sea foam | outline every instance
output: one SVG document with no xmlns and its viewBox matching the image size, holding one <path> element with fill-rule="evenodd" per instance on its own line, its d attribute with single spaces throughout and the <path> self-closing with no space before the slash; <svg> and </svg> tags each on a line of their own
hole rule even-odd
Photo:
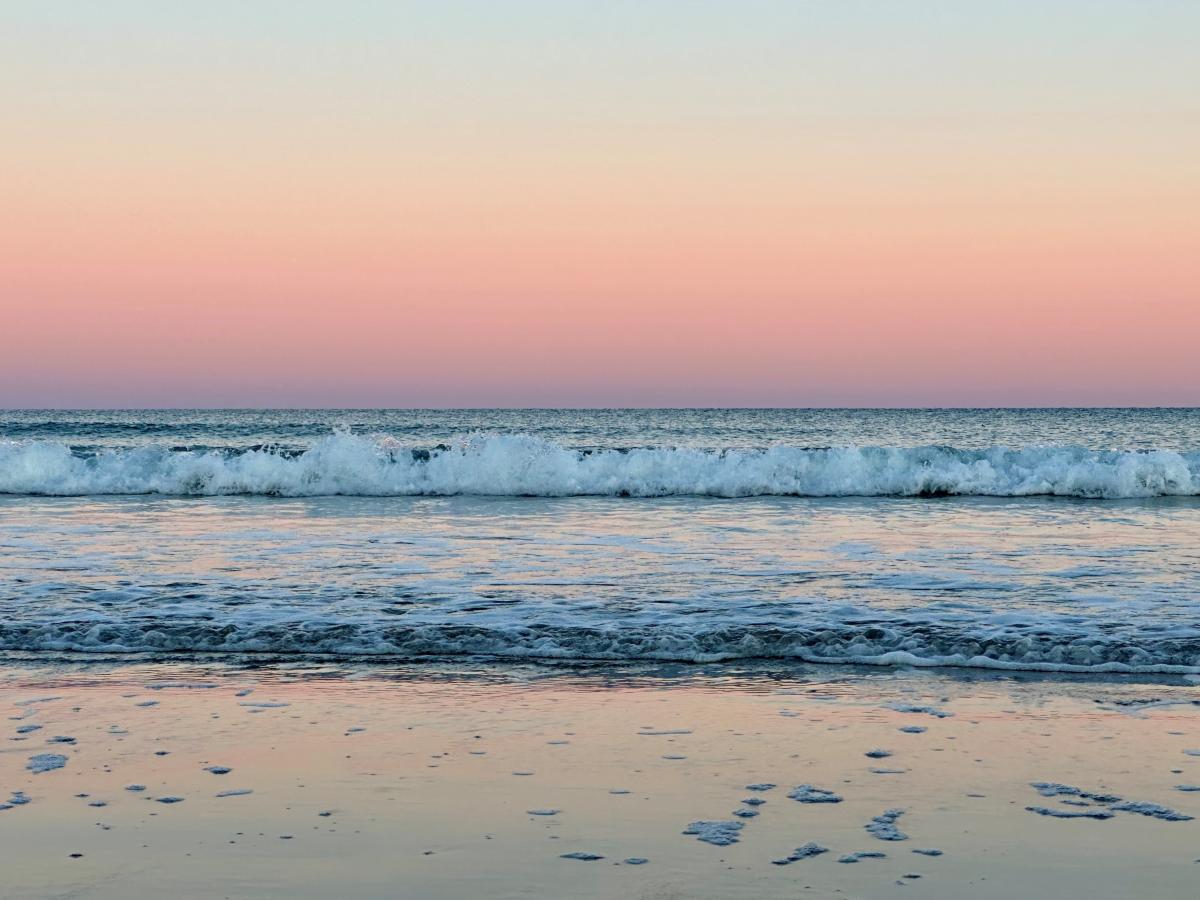
<svg viewBox="0 0 1200 900">
<path fill-rule="evenodd" d="M 54 441 L 0 441 L 0 493 L 61 496 L 105 494 L 332 496 L 474 495 L 495 496 L 708 496 L 728 498 L 759 496 L 1061 496 L 1102 499 L 1200 495 L 1200 451 L 1098 451 L 1075 447 L 960 449 L 949 447 L 789 447 L 712 450 L 668 447 L 580 450 L 524 434 L 472 434 L 431 449 L 407 445 L 389 437 L 335 432 L 298 453 L 271 449 L 193 450 L 156 446 L 80 452 Z"/>
<path fill-rule="evenodd" d="M 318 621 L 215 621 L 185 617 L 127 621 L 67 620 L 0 623 L 0 650 L 33 652 L 146 653 L 169 656 L 199 654 L 259 654 L 389 659 L 468 656 L 555 660 L 714 662 L 761 659 L 882 666 L 942 667 L 1059 672 L 1184 674 L 1200 672 L 1200 641 L 1188 636 L 1175 638 L 1153 635 L 1133 641 L 1082 625 L 1075 634 L 1062 629 L 1004 631 L 989 625 L 933 625 L 925 619 L 853 622 L 814 616 L 810 623 L 790 625 L 725 624 L 688 626 L 679 624 L 571 626 L 521 622 L 480 625 L 456 622 L 398 624 L 381 615 L 376 622 Z M 873 750 L 868 756 L 887 755 Z"/>
</svg>

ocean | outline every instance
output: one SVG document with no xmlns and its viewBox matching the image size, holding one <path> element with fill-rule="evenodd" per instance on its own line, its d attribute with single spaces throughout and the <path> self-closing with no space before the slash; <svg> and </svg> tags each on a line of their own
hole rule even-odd
<svg viewBox="0 0 1200 900">
<path fill-rule="evenodd" d="M 0 411 L 0 650 L 7 659 L 190 659 L 213 656 L 401 661 L 470 657 L 584 663 L 817 663 L 1179 675 L 1200 672 L 1200 409 L 877 410 L 688 409 L 684 410 L 250 410 Z"/>
</svg>

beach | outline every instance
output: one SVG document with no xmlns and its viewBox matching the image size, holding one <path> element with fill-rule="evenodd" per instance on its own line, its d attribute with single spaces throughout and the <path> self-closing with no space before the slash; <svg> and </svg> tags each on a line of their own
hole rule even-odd
<svg viewBox="0 0 1200 900">
<path fill-rule="evenodd" d="M 1200 413 L 1196 411 L 685 411 L 143 411 L 5 412 L 0 455 L 0 891 L 5 900 L 52 897 L 309 898 L 829 898 L 1191 897 L 1200 865 L 1200 628 L 1194 610 L 1200 583 Z"/>
<path fill-rule="evenodd" d="M 1195 884 L 1200 791 L 1179 789 L 1200 785 L 1200 696 L 1189 678 L 1145 681 L 834 666 L 597 668 L 480 664 L 357 667 L 276 663 L 10 662 L 3 668 L 0 696 L 7 734 L 0 756 L 0 787 L 18 800 L 0 811 L 4 897 L 523 897 L 636 898 L 834 897 L 1188 896 Z M 61 767 L 37 771 L 49 756 L 61 757 Z"/>
</svg>

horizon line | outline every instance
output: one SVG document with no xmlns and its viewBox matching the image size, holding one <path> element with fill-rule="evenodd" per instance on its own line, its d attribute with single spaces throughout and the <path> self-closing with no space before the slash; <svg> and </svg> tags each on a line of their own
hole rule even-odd
<svg viewBox="0 0 1200 900">
<path fill-rule="evenodd" d="M 776 411 L 1030 411 L 1088 410 L 1093 411 L 1144 410 L 1200 410 L 1200 405 L 1175 404 L 1057 405 L 930 405 L 926 406 L 886 405 L 838 406 L 804 405 L 792 406 L 760 405 L 604 406 L 599 405 L 569 406 L 536 405 L 532 406 L 313 406 L 131 406 L 125 407 L 103 406 L 0 406 L 0 412 L 185 412 L 257 412 L 280 411 L 315 412 L 338 411 L 404 412 L 499 411 L 742 411 L 751 410 Z"/>
</svg>

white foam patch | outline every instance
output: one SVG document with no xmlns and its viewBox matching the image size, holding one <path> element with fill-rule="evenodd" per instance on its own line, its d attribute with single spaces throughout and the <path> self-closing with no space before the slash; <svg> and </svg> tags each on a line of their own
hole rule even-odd
<svg viewBox="0 0 1200 900">
<path fill-rule="evenodd" d="M 1115 811 L 1129 812 L 1166 821 L 1192 821 L 1194 817 L 1155 803 L 1138 801 L 1122 801 L 1108 807 Z"/>
<path fill-rule="evenodd" d="M 42 753 L 30 757 L 25 767 L 31 772 L 35 774 L 40 774 L 64 767 L 68 759 L 65 755 L 49 753 Z"/>
<path fill-rule="evenodd" d="M 801 784 L 787 794 L 789 798 L 802 803 L 812 804 L 825 803 L 840 803 L 844 799 L 834 792 L 807 784 Z"/>
<path fill-rule="evenodd" d="M 924 714 L 940 718 L 954 717 L 955 713 L 935 707 L 926 705 L 897 704 L 887 707 L 897 712 Z"/>
<path fill-rule="evenodd" d="M 888 841 L 906 841 L 909 837 L 897 828 L 896 823 L 900 817 L 904 815 L 904 809 L 890 809 L 875 817 L 864 828 L 871 834 L 879 840 Z"/>
<path fill-rule="evenodd" d="M 11 809 L 31 803 L 31 798 L 22 791 L 13 791 L 8 801 L 4 802 L 0 802 L 0 811 Z"/>
<path fill-rule="evenodd" d="M 829 852 L 829 848 L 825 847 L 814 842 L 809 842 L 795 849 L 787 856 L 779 859 L 771 860 L 774 865 L 787 865 L 801 860 L 806 859 Z"/>
<path fill-rule="evenodd" d="M 728 820 L 701 820 L 690 823 L 682 833 L 696 836 L 697 840 L 718 846 L 726 846 L 740 841 L 740 832 L 743 827 L 743 822 Z"/>
<path fill-rule="evenodd" d="M 852 853 L 846 854 L 838 858 L 838 862 L 844 864 L 854 864 L 864 859 L 881 859 L 886 858 L 886 854 L 878 851 L 859 851 Z"/>
<path fill-rule="evenodd" d="M 1030 785 L 1041 795 L 1045 797 L 1058 797 L 1063 796 L 1076 797 L 1101 803 L 1114 803 L 1123 799 L 1115 794 L 1104 792 L 1093 792 L 1085 791 L 1075 786 L 1052 782 L 1034 782 Z"/>
<path fill-rule="evenodd" d="M 1026 806 L 1026 810 L 1043 816 L 1066 819 L 1089 819 L 1104 820 L 1113 818 L 1115 814 L 1106 809 L 1071 809 L 1051 808 L 1040 806 Z"/>
</svg>

